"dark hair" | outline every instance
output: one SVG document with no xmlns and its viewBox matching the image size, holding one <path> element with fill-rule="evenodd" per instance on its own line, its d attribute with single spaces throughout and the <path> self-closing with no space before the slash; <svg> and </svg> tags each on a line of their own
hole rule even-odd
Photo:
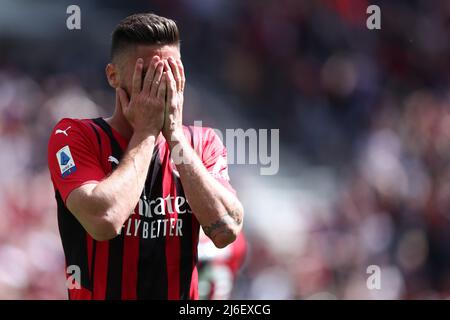
<svg viewBox="0 0 450 320">
<path fill-rule="evenodd" d="M 147 45 L 164 45 L 179 44 L 180 41 L 178 28 L 176 24 L 173 20 L 150 13 L 141 13 L 137 14 L 134 14 L 123 19 L 116 27 L 112 35 L 111 53 L 111 60 L 119 53 L 130 46 L 142 44 Z"/>
</svg>

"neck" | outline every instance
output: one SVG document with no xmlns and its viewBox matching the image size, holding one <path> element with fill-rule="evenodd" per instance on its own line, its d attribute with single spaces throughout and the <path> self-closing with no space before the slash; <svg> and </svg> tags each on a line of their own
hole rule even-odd
<svg viewBox="0 0 450 320">
<path fill-rule="evenodd" d="M 113 128 L 124 138 L 128 141 L 130 140 L 133 134 L 133 128 L 125 118 L 121 110 L 120 109 L 120 104 L 119 106 L 116 100 L 116 102 L 115 111 L 111 117 L 105 119 L 106 122 Z"/>
</svg>

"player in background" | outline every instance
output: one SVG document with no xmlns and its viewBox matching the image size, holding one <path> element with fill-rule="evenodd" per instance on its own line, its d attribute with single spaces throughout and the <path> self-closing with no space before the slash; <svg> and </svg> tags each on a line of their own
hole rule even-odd
<svg viewBox="0 0 450 320">
<path fill-rule="evenodd" d="M 247 247 L 246 240 L 243 232 L 241 232 L 235 241 L 224 249 L 218 249 L 208 237 L 201 231 L 198 250 L 199 262 L 199 298 L 202 300 L 229 300 L 237 277 L 246 257 Z"/>
</svg>

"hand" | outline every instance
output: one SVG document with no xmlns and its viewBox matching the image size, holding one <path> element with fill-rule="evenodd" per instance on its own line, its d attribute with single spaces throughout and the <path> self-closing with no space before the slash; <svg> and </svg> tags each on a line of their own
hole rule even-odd
<svg viewBox="0 0 450 320">
<path fill-rule="evenodd" d="M 184 136 L 182 125 L 182 120 L 183 102 L 184 98 L 183 94 L 185 83 L 184 69 L 181 61 L 170 57 L 165 62 L 165 70 L 163 78 L 166 78 L 167 88 L 167 98 L 166 102 L 164 123 L 162 131 L 164 136 L 169 143 L 174 141 Z"/>
<path fill-rule="evenodd" d="M 142 81 L 143 58 L 137 59 L 132 81 L 132 90 L 130 100 L 124 89 L 120 88 L 116 89 L 116 99 L 118 98 L 121 105 L 122 111 L 125 117 L 133 128 L 135 133 L 141 133 L 145 135 L 152 135 L 156 137 L 162 129 L 164 122 L 164 115 L 167 80 L 163 75 L 164 63 L 158 56 L 154 56 L 150 63 L 144 80 Z"/>
</svg>

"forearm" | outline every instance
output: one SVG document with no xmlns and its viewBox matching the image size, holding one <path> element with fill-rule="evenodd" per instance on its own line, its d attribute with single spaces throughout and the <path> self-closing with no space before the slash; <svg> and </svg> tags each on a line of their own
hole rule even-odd
<svg viewBox="0 0 450 320">
<path fill-rule="evenodd" d="M 156 54 L 149 65 L 144 79 L 143 76 L 143 66 L 144 62 L 142 58 L 137 58 L 132 80 L 132 87 L 129 95 L 121 86 L 116 86 L 116 112 L 120 112 L 128 123 L 133 129 L 134 133 L 118 166 L 110 175 L 97 184 L 87 183 L 72 191 L 66 199 L 67 208 L 72 212 L 88 233 L 96 240 L 108 240 L 115 237 L 120 231 L 123 225 L 135 208 L 144 187 L 156 139 L 161 131 L 163 125 L 166 90 L 166 78 L 162 77 L 164 64 Z"/>
<path fill-rule="evenodd" d="M 182 156 L 182 161 L 178 161 L 174 160 L 178 169 L 185 194 L 194 214 L 201 225 L 207 236 L 211 238 L 217 247 L 223 247 L 234 241 L 242 227 L 243 215 L 243 208 L 236 196 L 228 190 L 213 177 L 209 173 L 198 156 L 183 135 L 173 140 L 170 144 L 174 158 L 178 155 Z"/>
<path fill-rule="evenodd" d="M 110 175 L 99 183 L 92 191 L 92 199 L 97 202 L 97 210 L 101 215 L 105 215 L 109 222 L 113 224 L 116 228 L 120 228 L 133 211 L 138 201 L 143 189 L 152 155 L 156 137 L 147 135 L 134 134 L 130 140 L 129 145 L 118 166 Z"/>
</svg>

